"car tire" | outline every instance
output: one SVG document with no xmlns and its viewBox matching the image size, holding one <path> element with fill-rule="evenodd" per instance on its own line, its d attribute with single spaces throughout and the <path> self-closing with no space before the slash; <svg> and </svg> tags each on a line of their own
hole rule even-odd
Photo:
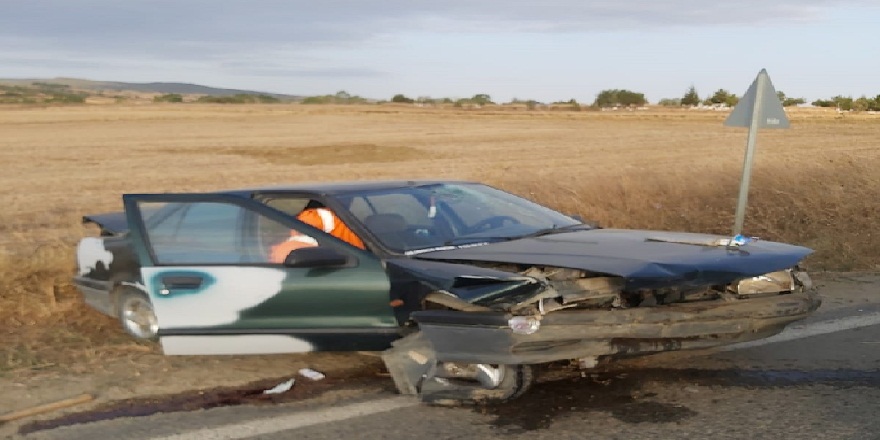
<svg viewBox="0 0 880 440">
<path fill-rule="evenodd" d="M 502 379 L 498 385 L 490 389 L 476 385 L 462 384 L 440 377 L 433 377 L 425 380 L 419 392 L 420 400 L 428 404 L 440 406 L 456 406 L 464 404 L 485 404 L 505 402 L 519 397 L 529 389 L 534 381 L 534 373 L 531 365 L 500 365 L 495 368 L 503 369 Z"/>
<path fill-rule="evenodd" d="M 152 304 L 147 296 L 142 292 L 131 289 L 125 289 L 120 292 L 117 302 L 117 316 L 124 330 L 135 339 L 149 341 L 154 341 L 158 339 L 158 321 Z"/>
</svg>

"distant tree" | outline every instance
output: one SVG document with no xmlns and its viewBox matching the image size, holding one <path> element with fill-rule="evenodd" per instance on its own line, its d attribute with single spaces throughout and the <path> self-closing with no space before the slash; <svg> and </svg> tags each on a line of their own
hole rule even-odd
<svg viewBox="0 0 880 440">
<path fill-rule="evenodd" d="M 553 105 L 564 106 L 569 106 L 570 109 L 574 111 L 579 111 L 581 110 L 581 106 L 576 99 L 572 98 L 571 99 L 564 101 L 561 100 L 552 102 Z"/>
<path fill-rule="evenodd" d="M 301 103 L 304 104 L 325 104 L 329 103 L 328 97 L 324 96 L 310 96 L 302 99 Z"/>
<path fill-rule="evenodd" d="M 71 87 L 65 84 L 50 83 L 44 82 L 32 82 L 31 84 L 37 88 L 46 91 L 56 91 L 54 92 L 63 91 L 69 91 Z"/>
<path fill-rule="evenodd" d="M 607 107 L 622 106 L 628 107 L 645 105 L 647 101 L 644 94 L 630 91 L 625 89 L 608 89 L 600 92 L 596 97 L 593 106 L 603 108 Z"/>
<path fill-rule="evenodd" d="M 480 105 L 495 104 L 491 99 L 490 95 L 486 94 L 475 94 L 469 101 L 474 104 Z"/>
<path fill-rule="evenodd" d="M 857 99 L 840 95 L 832 97 L 831 99 L 820 99 L 812 102 L 812 105 L 820 107 L 835 107 L 843 111 L 858 110 L 869 110 L 880 109 L 880 95 L 873 99 L 863 96 Z"/>
<path fill-rule="evenodd" d="M 854 100 L 852 109 L 855 111 L 867 111 L 871 101 L 864 95 Z"/>
<path fill-rule="evenodd" d="M 657 103 L 661 106 L 668 107 L 678 107 L 682 105 L 681 100 L 682 99 L 676 98 L 663 98 Z"/>
<path fill-rule="evenodd" d="M 306 97 L 300 102 L 303 104 L 354 104 L 367 102 L 366 99 L 356 95 L 352 95 L 344 91 L 340 91 L 333 95 L 323 95 Z"/>
<path fill-rule="evenodd" d="M 280 102 L 280 99 L 269 95 L 261 94 L 236 94 L 220 96 L 210 95 L 200 96 L 196 102 L 205 103 L 232 104 L 263 103 L 276 103 Z"/>
<path fill-rule="evenodd" d="M 179 94 L 169 93 L 170 94 L 165 94 L 153 97 L 153 101 L 158 103 L 159 102 L 178 103 L 183 102 L 183 96 Z"/>
<path fill-rule="evenodd" d="M 54 93 L 44 102 L 51 103 L 85 103 L 87 95 L 80 93 Z"/>
<path fill-rule="evenodd" d="M 787 97 L 785 93 L 781 90 L 777 92 L 777 96 L 780 101 L 784 107 L 792 106 L 802 104 L 806 102 L 803 98 L 793 98 Z"/>
<path fill-rule="evenodd" d="M 703 104 L 710 105 L 714 104 L 716 105 L 721 104 L 725 104 L 729 106 L 735 106 L 739 99 L 733 94 L 724 89 L 719 89 L 710 97 L 705 100 Z"/>
<path fill-rule="evenodd" d="M 700 104 L 700 99 L 698 94 L 695 88 L 692 84 L 689 89 L 681 99 L 681 105 L 686 106 L 696 106 Z"/>
<path fill-rule="evenodd" d="M 280 103 L 281 101 L 280 99 L 274 96 L 267 95 L 263 94 L 259 94 L 255 95 L 250 95 L 252 96 L 260 103 Z"/>
<path fill-rule="evenodd" d="M 391 102 L 398 103 L 413 103 L 414 101 L 413 99 L 409 98 L 402 94 L 397 94 L 392 97 Z"/>
<path fill-rule="evenodd" d="M 868 106 L 867 110 L 870 111 L 880 111 L 880 95 L 877 95 L 877 96 L 870 100 Z"/>
<path fill-rule="evenodd" d="M 847 111 L 853 110 L 854 101 L 852 97 L 844 97 L 839 95 L 832 98 L 836 105 L 840 110 Z"/>
</svg>

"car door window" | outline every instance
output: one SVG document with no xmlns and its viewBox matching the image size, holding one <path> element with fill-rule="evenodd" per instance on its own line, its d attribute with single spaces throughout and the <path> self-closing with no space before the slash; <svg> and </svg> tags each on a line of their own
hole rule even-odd
<svg viewBox="0 0 880 440">
<path fill-rule="evenodd" d="M 262 216 L 236 204 L 219 202 L 178 202 L 164 203 L 142 202 L 138 204 L 141 212 L 155 212 L 144 220 L 147 242 L 158 265 L 270 263 L 271 247 L 289 238 L 291 229 L 274 220 Z"/>
</svg>

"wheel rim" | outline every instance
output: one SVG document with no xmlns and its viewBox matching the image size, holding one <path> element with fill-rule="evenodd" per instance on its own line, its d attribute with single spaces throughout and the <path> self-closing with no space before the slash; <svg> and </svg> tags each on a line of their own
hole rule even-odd
<svg viewBox="0 0 880 440">
<path fill-rule="evenodd" d="M 505 373 L 505 365 L 476 364 L 461 364 L 449 362 L 443 362 L 440 367 L 437 373 L 437 377 L 460 379 L 478 382 L 484 389 L 494 389 L 498 387 L 504 379 Z"/>
<path fill-rule="evenodd" d="M 123 325 L 128 332 L 137 337 L 143 339 L 149 339 L 155 336 L 158 330 L 158 323 L 151 304 L 146 299 L 138 297 L 130 297 L 124 303 L 121 311 L 121 315 Z"/>
<path fill-rule="evenodd" d="M 495 366 L 487 364 L 476 364 L 476 380 L 482 384 L 484 388 L 491 389 L 497 388 L 500 385 L 504 378 L 505 372 L 505 368 L 501 365 Z"/>
</svg>

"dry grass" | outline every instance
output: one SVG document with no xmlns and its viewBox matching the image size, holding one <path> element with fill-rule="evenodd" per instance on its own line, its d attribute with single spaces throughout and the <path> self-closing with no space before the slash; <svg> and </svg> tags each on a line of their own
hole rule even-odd
<svg viewBox="0 0 880 440">
<path fill-rule="evenodd" d="M 539 200 L 559 209 L 599 221 L 604 226 L 699 231 L 727 233 L 731 227 L 746 131 L 722 127 L 723 113 L 685 111 L 616 113 L 430 109 L 386 107 L 167 105 L 123 106 L 0 107 L 0 207 L 0 342 L 4 348 L 0 372 L 59 362 L 91 363 L 143 348 L 124 338 L 113 321 L 83 307 L 68 281 L 73 271 L 73 248 L 85 231 L 79 222 L 80 215 L 120 209 L 120 194 L 129 192 L 195 191 L 300 181 L 431 177 L 481 180 Z M 880 117 L 817 112 L 795 112 L 792 130 L 760 132 L 757 161 L 746 224 L 747 234 L 806 245 L 818 250 L 807 262 L 813 270 L 880 269 L 880 234 L 876 230 L 880 206 Z"/>
<path fill-rule="evenodd" d="M 218 148 L 213 154 L 224 154 L 259 159 L 272 164 L 303 165 L 330 165 L 342 163 L 351 164 L 405 162 L 422 158 L 424 152 L 415 148 L 403 146 L 379 146 L 372 144 L 334 144 L 306 147 L 251 146 L 234 148 Z M 195 154 L 203 154 L 203 149 L 196 148 L 189 150 L 173 149 L 166 152 L 174 154 L 186 153 Z"/>
</svg>

